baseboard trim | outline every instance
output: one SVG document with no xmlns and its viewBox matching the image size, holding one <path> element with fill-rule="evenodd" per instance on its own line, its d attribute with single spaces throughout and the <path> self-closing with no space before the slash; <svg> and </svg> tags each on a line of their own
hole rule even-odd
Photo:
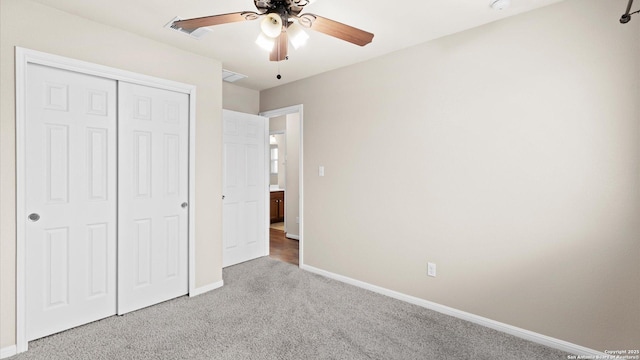
<svg viewBox="0 0 640 360">
<path fill-rule="evenodd" d="M 195 290 L 189 293 L 189 297 L 194 297 L 205 293 L 219 288 L 223 287 L 224 283 L 223 279 L 221 281 L 204 286 L 196 288 Z"/>
<path fill-rule="evenodd" d="M 16 345 L 12 345 L 0 349 L 0 359 L 4 359 L 15 355 L 17 354 L 17 347 Z"/>
<path fill-rule="evenodd" d="M 289 234 L 291 233 L 287 233 L 284 235 L 288 238 L 296 240 L 300 241 L 299 240 L 299 235 Z"/>
<path fill-rule="evenodd" d="M 374 285 L 358 280 L 307 265 L 300 265 L 301 269 L 354 286 L 378 293 L 399 300 L 429 309 L 499 331 L 530 341 L 572 354 L 592 357 L 609 358 L 612 356 L 601 352 L 578 345 L 510 325 L 429 301 Z"/>
</svg>

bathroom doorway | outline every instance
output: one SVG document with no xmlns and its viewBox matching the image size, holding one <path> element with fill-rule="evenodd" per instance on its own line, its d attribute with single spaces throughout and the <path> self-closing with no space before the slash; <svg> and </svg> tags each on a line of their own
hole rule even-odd
<svg viewBox="0 0 640 360">
<path fill-rule="evenodd" d="M 259 114 L 269 118 L 268 160 L 269 164 L 269 205 L 267 209 L 269 217 L 269 241 L 270 257 L 297 265 L 303 264 L 302 237 L 303 223 L 302 160 L 302 105 L 290 107 L 266 112 Z"/>
</svg>

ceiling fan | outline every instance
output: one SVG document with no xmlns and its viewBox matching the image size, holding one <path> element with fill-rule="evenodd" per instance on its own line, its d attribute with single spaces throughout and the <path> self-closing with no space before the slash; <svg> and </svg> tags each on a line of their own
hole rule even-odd
<svg viewBox="0 0 640 360">
<path fill-rule="evenodd" d="M 309 36 L 301 28 L 308 28 L 363 47 L 372 41 L 374 34 L 356 28 L 342 23 L 309 13 L 300 14 L 306 5 L 310 4 L 313 0 L 254 0 L 257 12 L 247 11 L 180 20 L 175 22 L 174 26 L 185 29 L 192 29 L 229 23 L 254 20 L 262 18 L 261 25 L 262 32 L 256 41 L 257 44 L 271 52 L 270 61 L 281 61 L 287 59 L 289 40 L 296 49 L 303 44 Z"/>
</svg>

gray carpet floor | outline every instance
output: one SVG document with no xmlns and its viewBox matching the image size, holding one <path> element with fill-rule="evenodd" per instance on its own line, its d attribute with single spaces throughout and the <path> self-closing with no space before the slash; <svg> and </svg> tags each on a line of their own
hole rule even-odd
<svg viewBox="0 0 640 360">
<path fill-rule="evenodd" d="M 194 298 L 183 297 L 125 315 L 112 317 L 31 342 L 28 352 L 14 356 L 11 360 L 53 359 L 313 359 L 566 359 L 568 354 L 474 324 L 303 271 L 295 266 L 266 257 L 224 269 L 225 287 Z"/>
</svg>

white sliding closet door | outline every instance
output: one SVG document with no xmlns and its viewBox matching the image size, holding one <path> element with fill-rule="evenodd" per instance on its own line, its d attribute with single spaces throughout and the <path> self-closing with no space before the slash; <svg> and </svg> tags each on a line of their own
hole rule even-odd
<svg viewBox="0 0 640 360">
<path fill-rule="evenodd" d="M 127 83 L 119 82 L 119 94 L 118 159 L 119 163 L 118 262 L 118 315 L 187 294 L 188 287 L 188 136 L 189 98 L 187 94 Z"/>
<path fill-rule="evenodd" d="M 24 160 L 25 174 L 24 193 L 26 217 L 18 220 L 25 222 L 26 302 L 26 336 L 29 341 L 115 314 L 116 306 L 116 81 L 29 63 L 27 67 Z"/>
</svg>

